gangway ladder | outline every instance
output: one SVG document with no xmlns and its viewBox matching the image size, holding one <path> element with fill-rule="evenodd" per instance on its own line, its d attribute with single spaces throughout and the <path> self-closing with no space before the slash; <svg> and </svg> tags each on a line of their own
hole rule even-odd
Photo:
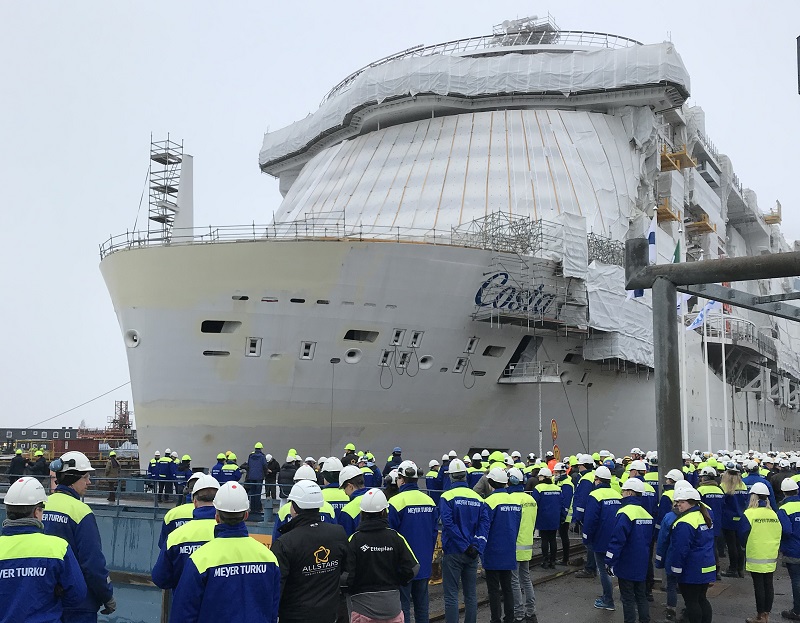
<svg viewBox="0 0 800 623">
<path fill-rule="evenodd" d="M 183 144 L 171 140 L 168 133 L 166 140 L 154 141 L 151 136 L 149 179 L 149 221 L 148 234 L 150 240 L 156 240 L 169 241 L 172 227 L 178 208 L 177 200 L 180 182 L 181 166 L 183 159 Z"/>
</svg>

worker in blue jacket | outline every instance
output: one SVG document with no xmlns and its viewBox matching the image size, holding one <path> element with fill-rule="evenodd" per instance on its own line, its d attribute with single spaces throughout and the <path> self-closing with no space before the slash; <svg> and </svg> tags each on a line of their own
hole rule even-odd
<svg viewBox="0 0 800 623">
<path fill-rule="evenodd" d="M 277 559 L 271 551 L 249 536 L 245 522 L 248 517 L 249 500 L 244 487 L 236 482 L 227 482 L 221 486 L 214 499 L 216 525 L 213 539 L 193 552 L 186 563 L 174 595 L 170 622 L 175 623 L 216 623 L 220 621 L 260 621 L 266 623 L 276 623 L 279 609 L 281 575 Z"/>
<path fill-rule="evenodd" d="M 582 529 L 587 501 L 594 487 L 594 476 L 595 464 L 591 455 L 583 454 L 576 457 L 577 462 L 575 466 L 576 476 L 575 488 L 573 498 L 573 515 L 574 531 L 580 533 Z M 589 552 L 583 569 L 575 574 L 575 578 L 594 578 L 597 574 L 597 565 L 595 557 Z"/>
<path fill-rule="evenodd" d="M 486 547 L 483 553 L 482 558 L 489 598 L 491 621 L 510 623 L 514 617 L 514 595 L 512 589 L 512 570 L 517 569 L 516 544 L 522 517 L 522 507 L 514 503 L 507 490 L 508 475 L 501 467 L 493 467 L 486 476 L 492 491 L 485 500 L 489 510 L 490 524 Z"/>
<path fill-rule="evenodd" d="M 89 474 L 94 471 L 89 460 L 82 452 L 70 451 L 51 463 L 50 468 L 55 472 L 57 485 L 55 492 L 48 498 L 42 520 L 46 534 L 61 537 L 69 543 L 81 567 L 88 590 L 85 598 L 79 604 L 65 607 L 63 620 L 72 623 L 96 623 L 98 610 L 102 607 L 101 613 L 110 614 L 117 609 L 102 547 L 99 531 L 91 508 L 81 501 L 91 483 Z"/>
<path fill-rule="evenodd" d="M 42 522 L 43 510 L 47 497 L 41 483 L 34 477 L 18 477 L 11 485 L 5 495 L 6 518 L 0 534 L 0 611 L 0 621 L 11 623 L 33 621 L 44 623 L 56 623 L 62 620 L 63 607 L 78 606 L 86 597 L 87 589 L 81 569 L 70 545 L 63 539 L 45 534 Z M 37 574 L 24 573 L 33 568 Z"/>
<path fill-rule="evenodd" d="M 542 568 L 554 569 L 557 545 L 556 534 L 561 524 L 562 514 L 562 491 L 560 486 L 552 482 L 552 471 L 544 466 L 538 473 L 538 482 L 532 490 L 532 495 L 537 507 L 535 526 L 540 535 L 543 558 Z"/>
<path fill-rule="evenodd" d="M 562 509 L 561 518 L 561 523 L 558 530 L 562 548 L 562 553 L 561 564 L 566 566 L 569 562 L 570 550 L 569 529 L 573 514 L 573 507 L 574 485 L 571 479 L 566 472 L 566 467 L 563 463 L 559 462 L 554 466 L 553 473 L 553 481 L 561 488 L 561 505 Z"/>
<path fill-rule="evenodd" d="M 160 549 L 159 555 L 151 574 L 154 584 L 163 589 L 174 589 L 177 585 L 189 556 L 202 545 L 211 540 L 214 536 L 216 510 L 212 504 L 220 485 L 214 478 L 208 475 L 202 475 L 193 481 L 193 514 L 192 519 L 171 532 L 167 538 L 165 546 Z"/>
<path fill-rule="evenodd" d="M 679 589 L 686 605 L 686 614 L 690 623 L 711 622 L 713 614 L 711 605 L 707 598 L 708 587 L 716 578 L 716 569 L 712 520 L 706 508 L 702 505 L 700 492 L 691 487 L 681 487 L 673 494 L 678 515 L 672 527 L 665 559 L 665 567 L 677 577 Z"/>
<path fill-rule="evenodd" d="M 242 477 L 242 473 L 237 463 L 237 457 L 234 453 L 230 453 L 227 457 L 225 463 L 221 469 L 217 479 L 220 484 L 223 484 L 227 482 L 239 482 Z"/>
<path fill-rule="evenodd" d="M 224 453 L 219 453 L 217 456 L 217 462 L 211 469 L 209 473 L 214 478 L 219 481 L 220 474 L 222 469 L 225 464 L 226 457 Z"/>
<path fill-rule="evenodd" d="M 414 462 L 406 460 L 399 465 L 397 475 L 398 493 L 389 500 L 388 518 L 389 526 L 404 537 L 420 564 L 420 568 L 411 582 L 400 588 L 401 603 L 405 620 L 410 621 L 411 601 L 414 606 L 414 620 L 421 622 L 429 621 L 429 601 L 428 586 L 432 571 L 432 561 L 438 533 L 439 511 L 436 505 L 428 495 L 419 490 L 418 483 L 419 470 Z"/>
<path fill-rule="evenodd" d="M 161 526 L 158 544 L 159 549 L 163 549 L 170 533 L 185 523 L 192 520 L 194 506 L 191 498 L 189 501 L 175 507 L 165 513 Z M 201 472 L 194 472 L 187 482 L 186 487 L 191 491 L 197 479 L 204 474 Z"/>
<path fill-rule="evenodd" d="M 254 451 L 249 454 L 247 461 L 247 468 L 245 486 L 251 501 L 251 512 L 258 513 L 263 512 L 263 506 L 261 497 L 262 493 L 262 486 L 266 475 L 268 462 L 266 456 L 263 452 L 263 443 L 257 442 L 254 446 Z"/>
<path fill-rule="evenodd" d="M 602 596 L 597 598 L 594 604 L 596 608 L 611 611 L 615 610 L 613 598 L 613 586 L 610 578 L 605 568 L 605 556 L 614 526 L 614 521 L 617 512 L 621 505 L 621 494 L 611 487 L 611 472 L 606 466 L 599 466 L 594 473 L 594 479 L 595 487 L 589 496 L 584 517 L 582 538 L 587 550 L 587 554 L 591 553 L 595 559 L 603 592 Z"/>
<path fill-rule="evenodd" d="M 664 516 L 658 529 L 654 560 L 654 565 L 656 569 L 664 569 L 666 580 L 666 602 L 665 619 L 668 621 L 674 621 L 678 617 L 676 612 L 678 588 L 677 583 L 677 576 L 671 572 L 665 564 L 667 553 L 669 546 L 672 527 L 678 516 L 677 510 L 673 504 L 673 509 Z M 675 491 L 681 488 L 692 486 L 685 480 L 677 483 Z"/>
<path fill-rule="evenodd" d="M 694 472 L 699 479 L 699 483 L 696 488 L 701 495 L 701 501 L 708 509 L 713 522 L 713 526 L 715 543 L 715 552 L 717 567 L 717 579 L 721 581 L 721 571 L 719 563 L 719 555 L 720 545 L 724 545 L 724 539 L 722 529 L 722 521 L 725 495 L 723 491 L 718 485 L 716 479 L 716 469 L 710 466 L 706 466 Z"/>
<path fill-rule="evenodd" d="M 150 459 L 146 470 L 147 476 L 147 480 L 146 484 L 152 489 L 153 493 L 157 493 L 157 483 L 158 477 L 157 466 L 162 454 L 157 449 L 154 453 L 154 457 Z"/>
<path fill-rule="evenodd" d="M 793 603 L 792 609 L 781 612 L 783 618 L 800 621 L 800 495 L 798 495 L 798 482 L 792 479 L 784 479 L 781 483 L 781 490 L 785 497 L 777 512 L 782 524 L 790 528 L 784 531 L 781 539 L 780 550 L 783 555 L 783 559 L 791 580 Z"/>
<path fill-rule="evenodd" d="M 467 483 L 467 469 L 462 461 L 452 460 L 449 471 L 452 486 L 440 496 L 439 506 L 442 528 L 442 575 L 446 623 L 458 623 L 459 615 L 459 584 L 461 584 L 464 595 L 465 612 L 464 623 L 475 623 L 477 616 L 477 574 L 478 558 L 485 550 L 490 525 L 489 508 L 479 494 L 472 490 Z"/>
<path fill-rule="evenodd" d="M 339 486 L 349 498 L 348 503 L 344 505 L 338 515 L 337 520 L 339 524 L 344 528 L 348 537 L 352 536 L 357 529 L 359 524 L 361 511 L 360 506 L 361 498 L 369 489 L 364 486 L 364 476 L 360 469 L 355 465 L 345 465 L 339 473 Z"/>
<path fill-rule="evenodd" d="M 629 478 L 621 487 L 622 505 L 617 512 L 611 537 L 605 557 L 606 570 L 618 578 L 621 600 L 623 604 L 624 623 L 636 623 L 638 614 L 638 621 L 650 621 L 649 607 L 646 591 L 646 581 L 648 570 L 649 553 L 654 534 L 653 516 L 643 507 L 645 483 L 637 478 Z"/>
<path fill-rule="evenodd" d="M 158 487 L 158 502 L 169 501 L 169 498 L 173 491 L 173 486 L 175 482 L 177 473 L 177 466 L 168 452 L 158 462 L 156 468 Z"/>
<path fill-rule="evenodd" d="M 744 570 L 745 562 L 744 551 L 738 533 L 738 526 L 742 515 L 748 504 L 749 496 L 747 485 L 743 482 L 738 465 L 732 461 L 725 464 L 725 471 L 722 475 L 720 486 L 725 495 L 724 499 L 722 519 L 722 528 L 727 548 L 730 566 L 722 575 L 726 577 L 744 577 Z"/>
</svg>

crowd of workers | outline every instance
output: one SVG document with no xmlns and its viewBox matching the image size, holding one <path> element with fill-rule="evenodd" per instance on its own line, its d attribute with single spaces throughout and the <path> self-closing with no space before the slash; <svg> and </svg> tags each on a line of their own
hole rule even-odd
<svg viewBox="0 0 800 623">
<path fill-rule="evenodd" d="M 540 538 L 544 569 L 570 563 L 570 532 L 580 533 L 588 554 L 578 577 L 600 579 L 595 608 L 615 611 L 612 577 L 617 578 L 625 623 L 648 622 L 656 573 L 662 574 L 667 596 L 666 619 L 708 623 L 713 619 L 707 588 L 723 578 L 752 577 L 756 613 L 746 623 L 768 623 L 774 600 L 773 577 L 781 553 L 792 582 L 793 604 L 781 616 L 800 621 L 800 455 L 777 453 L 683 453 L 683 464 L 669 468 L 660 487 L 657 454 L 635 448 L 621 459 L 606 451 L 558 460 L 549 451 L 544 458 L 488 450 L 461 458 L 453 451 L 428 463 L 427 474 L 395 448 L 381 472 L 370 453 L 359 453 L 348 443 L 343 457 L 302 458 L 292 448 L 281 466 L 258 443 L 242 466 L 232 453 L 222 454 L 210 474 L 190 470 L 179 491 L 189 499 L 165 514 L 152 579 L 157 586 L 173 592 L 171 622 L 237 620 L 370 623 L 380 621 L 428 621 L 428 587 L 439 532 L 446 623 L 459 622 L 459 596 L 463 594 L 465 623 L 477 621 L 477 584 L 479 560 L 487 583 L 491 623 L 538 623 L 530 569 L 536 533 Z M 49 498 L 38 478 L 21 476 L 12 483 L 4 500 L 7 516 L 0 539 L 0 602 L 6 604 L 0 620 L 96 621 L 98 611 L 108 615 L 117 608 L 92 510 L 81 500 L 91 482 L 92 465 L 81 452 L 68 452 L 47 467 L 55 473 L 56 488 Z M 270 550 L 249 537 L 246 521 L 262 502 L 262 485 L 272 476 L 280 503 Z M 187 455 L 176 465 L 172 451 L 156 461 L 174 482 L 180 466 L 191 464 Z M 160 470 L 148 474 L 159 483 Z M 680 592 L 685 611 L 677 610 Z"/>
</svg>

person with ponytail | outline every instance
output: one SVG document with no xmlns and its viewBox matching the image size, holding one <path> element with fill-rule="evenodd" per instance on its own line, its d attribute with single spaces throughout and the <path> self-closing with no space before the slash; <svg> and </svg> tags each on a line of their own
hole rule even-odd
<svg viewBox="0 0 800 623">
<path fill-rule="evenodd" d="M 686 604 L 686 617 L 690 623 L 712 623 L 712 608 L 707 596 L 708 586 L 716 580 L 716 564 L 714 552 L 714 536 L 712 519 L 707 509 L 701 502 L 701 494 L 692 487 L 684 487 L 674 492 L 674 500 L 678 515 L 672 527 L 665 562 L 667 572 L 676 576 L 679 590 Z"/>
<path fill-rule="evenodd" d="M 746 618 L 746 623 L 767 623 L 774 599 L 773 575 L 776 569 L 779 547 L 784 530 L 776 512 L 771 508 L 769 500 L 770 490 L 763 482 L 756 482 L 751 488 L 748 508 L 744 512 L 738 526 L 739 538 L 745 545 L 745 567 L 752 575 L 756 604 L 756 617 Z M 791 532 L 791 527 L 787 525 L 786 532 Z"/>
<path fill-rule="evenodd" d="M 741 517 L 748 504 L 748 494 L 747 485 L 743 482 L 737 464 L 731 461 L 725 465 L 726 471 L 722 474 L 720 486 L 725 495 L 723 504 L 722 521 L 722 530 L 729 556 L 729 567 L 722 575 L 726 577 L 744 577 L 744 552 L 738 534 L 738 528 Z"/>
</svg>

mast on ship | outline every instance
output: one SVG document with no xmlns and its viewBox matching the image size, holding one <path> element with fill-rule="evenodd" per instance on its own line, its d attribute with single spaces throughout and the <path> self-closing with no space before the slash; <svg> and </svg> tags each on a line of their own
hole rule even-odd
<svg viewBox="0 0 800 623">
<path fill-rule="evenodd" d="M 149 178 L 149 195 L 148 240 L 167 242 L 180 238 L 191 239 L 193 224 L 193 157 L 184 153 L 182 144 L 172 140 L 168 134 L 166 140 L 154 141 L 151 134 Z"/>
</svg>

